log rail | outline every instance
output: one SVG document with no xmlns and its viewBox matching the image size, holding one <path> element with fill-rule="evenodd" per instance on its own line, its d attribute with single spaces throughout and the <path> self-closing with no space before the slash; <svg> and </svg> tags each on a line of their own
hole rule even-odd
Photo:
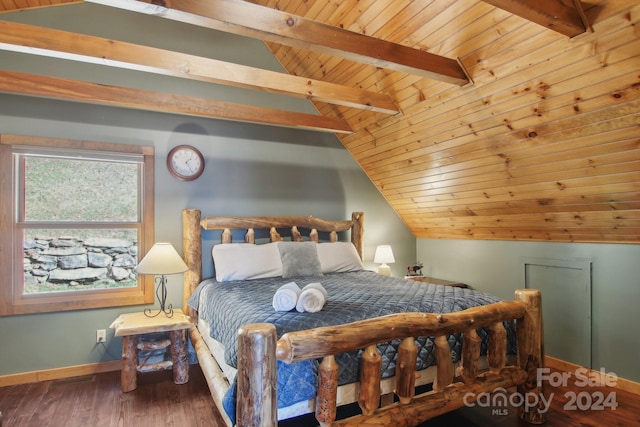
<svg viewBox="0 0 640 427">
<path fill-rule="evenodd" d="M 250 425 L 277 426 L 276 395 L 276 359 L 291 363 L 310 359 L 321 358 L 318 375 L 318 394 L 316 400 L 316 417 L 321 426 L 393 425 L 398 426 L 412 426 L 470 403 L 481 393 L 488 393 L 500 387 L 506 388 L 517 385 L 519 393 L 532 401 L 519 408 L 520 419 L 536 424 L 544 423 L 544 413 L 533 403 L 541 402 L 542 386 L 537 384 L 536 369 L 542 367 L 542 331 L 540 291 L 528 289 L 518 289 L 514 301 L 497 303 L 448 314 L 418 313 L 402 313 L 340 325 L 287 333 L 277 340 L 275 326 L 265 323 L 246 325 L 239 332 L 237 422 L 239 426 Z M 363 414 L 336 422 L 336 402 L 338 370 L 334 355 L 358 349 L 365 349 L 361 366 L 361 387 L 359 403 Z M 396 364 L 396 392 L 399 402 L 379 408 L 381 358 L 376 349 L 377 343 L 401 339 Z M 436 356 L 436 380 L 432 391 L 415 396 L 416 348 L 413 337 L 430 336 L 435 338 Z M 518 366 L 505 366 L 507 335 L 502 322 L 515 320 L 518 336 Z M 457 372 L 461 380 L 454 382 L 454 367 L 446 336 L 459 332 L 463 334 L 462 362 Z M 475 329 L 487 327 L 489 334 L 488 355 L 489 371 L 479 373 L 480 341 Z"/>
</svg>

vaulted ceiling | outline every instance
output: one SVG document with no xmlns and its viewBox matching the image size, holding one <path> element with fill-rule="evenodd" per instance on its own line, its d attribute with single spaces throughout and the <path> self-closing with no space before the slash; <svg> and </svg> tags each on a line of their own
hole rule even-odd
<svg viewBox="0 0 640 427">
<path fill-rule="evenodd" d="M 0 13 L 0 48 L 72 60 L 112 62 L 107 65 L 305 98 L 311 102 L 319 114 L 306 114 L 178 96 L 41 75 L 36 76 L 0 71 L 0 91 L 6 92 L 245 121 L 334 132 L 413 233 L 419 238 L 452 238 L 580 242 L 640 242 L 640 38 L 640 0 L 456 0 L 252 0 L 156 0 L 150 3 L 130 0 L 86 0 L 97 3 L 263 40 L 289 75 L 144 46 L 2 21 Z M 71 0 L 0 0 L 0 12 L 32 7 L 70 7 L 61 3 L 85 3 Z"/>
</svg>

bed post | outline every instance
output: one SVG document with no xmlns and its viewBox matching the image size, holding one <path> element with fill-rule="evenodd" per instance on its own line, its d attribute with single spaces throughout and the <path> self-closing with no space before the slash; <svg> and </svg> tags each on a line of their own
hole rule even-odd
<svg viewBox="0 0 640 427">
<path fill-rule="evenodd" d="M 256 323 L 242 326 L 238 332 L 238 365 L 237 378 L 236 423 L 239 427 L 250 426 L 277 427 L 277 386 L 276 355 L 277 335 L 275 325 L 268 323 Z"/>
<path fill-rule="evenodd" d="M 187 301 L 195 289 L 201 281 L 202 271 L 202 251 L 201 228 L 200 222 L 201 220 L 201 211 L 196 209 L 184 209 L 182 212 L 183 234 L 183 258 L 189 270 L 184 273 L 183 280 L 183 304 L 182 306 L 184 313 L 193 318 L 191 310 L 187 305 Z"/>
<path fill-rule="evenodd" d="M 351 231 L 351 241 L 354 245 L 361 259 L 363 259 L 363 244 L 364 222 L 364 212 L 352 212 L 352 221 L 353 223 Z"/>
<path fill-rule="evenodd" d="M 541 424 L 545 422 L 545 415 L 542 397 L 544 396 L 543 383 L 538 384 L 538 371 L 544 366 L 543 330 L 541 300 L 541 294 L 539 290 L 529 289 L 518 289 L 515 293 L 515 300 L 524 303 L 526 311 L 522 319 L 516 319 L 516 329 L 518 348 L 518 364 L 528 375 L 527 380 L 522 384 L 518 385 L 517 391 L 524 399 L 518 410 L 520 419 L 533 424 Z"/>
</svg>

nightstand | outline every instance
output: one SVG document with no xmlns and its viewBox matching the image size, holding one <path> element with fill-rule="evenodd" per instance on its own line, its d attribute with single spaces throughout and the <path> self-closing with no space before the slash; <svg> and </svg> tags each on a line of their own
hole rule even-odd
<svg viewBox="0 0 640 427">
<path fill-rule="evenodd" d="M 122 314 L 109 327 L 115 329 L 115 336 L 122 336 L 122 356 L 121 389 L 124 393 L 137 389 L 137 373 L 156 371 L 172 368 L 174 384 L 187 384 L 189 373 L 189 367 L 187 354 L 186 331 L 191 325 L 190 318 L 177 308 L 170 318 L 163 315 L 151 318 L 146 316 L 143 312 Z M 170 360 L 162 360 L 158 362 L 148 363 L 145 359 L 139 364 L 138 351 L 155 352 L 166 352 L 168 347 L 170 354 Z"/>
<path fill-rule="evenodd" d="M 467 284 L 459 282 L 440 279 L 424 276 L 404 276 L 405 280 L 406 279 L 434 284 L 439 285 L 451 286 L 456 287 L 467 288 Z"/>
</svg>

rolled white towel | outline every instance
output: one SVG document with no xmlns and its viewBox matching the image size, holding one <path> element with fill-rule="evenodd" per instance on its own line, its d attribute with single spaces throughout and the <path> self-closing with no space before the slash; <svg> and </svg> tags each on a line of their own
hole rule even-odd
<svg viewBox="0 0 640 427">
<path fill-rule="evenodd" d="M 295 282 L 290 282 L 286 284 L 281 286 L 275 293 L 273 297 L 272 306 L 277 311 L 290 311 L 295 308 L 298 300 L 301 293 L 301 290 Z"/>
<path fill-rule="evenodd" d="M 317 312 L 321 310 L 326 302 L 327 297 L 327 293 L 324 287 L 319 282 L 315 282 L 309 284 L 302 288 L 302 290 L 296 305 L 296 310 L 299 312 Z"/>
</svg>

